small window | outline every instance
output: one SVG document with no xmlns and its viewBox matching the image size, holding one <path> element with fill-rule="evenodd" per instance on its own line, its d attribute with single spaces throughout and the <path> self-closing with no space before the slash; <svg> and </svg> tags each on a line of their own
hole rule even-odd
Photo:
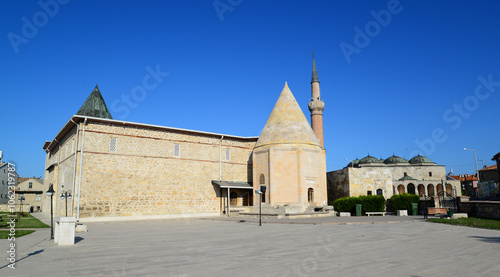
<svg viewBox="0 0 500 277">
<path fill-rule="evenodd" d="M 265 178 L 264 174 L 261 174 L 259 180 L 259 184 L 263 185 L 264 183 L 265 185 Z"/>
<path fill-rule="evenodd" d="M 407 176 L 407 174 L 408 173 L 404 172 L 404 176 Z"/>
<path fill-rule="evenodd" d="M 308 203 L 310 203 L 314 202 L 314 190 L 313 188 L 309 188 L 308 191 Z"/>
<path fill-rule="evenodd" d="M 372 195 L 372 191 L 367 191 L 367 195 Z"/>
<path fill-rule="evenodd" d="M 174 144 L 174 157 L 180 157 L 180 144 Z"/>
<path fill-rule="evenodd" d="M 231 157 L 231 153 L 229 148 L 226 148 L 225 151 L 225 160 L 228 161 L 229 161 Z"/>
<path fill-rule="evenodd" d="M 432 172 L 429 172 L 429 177 L 432 177 Z"/>
<path fill-rule="evenodd" d="M 32 182 L 29 182 L 29 187 L 31 190 L 32 186 Z"/>
<path fill-rule="evenodd" d="M 376 195 L 382 196 L 383 194 L 383 190 L 381 189 L 377 189 L 376 193 L 378 194 Z"/>
<path fill-rule="evenodd" d="M 117 138 L 115 137 L 111 137 L 109 143 L 109 151 L 112 152 L 116 152 L 117 148 Z"/>
<path fill-rule="evenodd" d="M 36 201 L 41 201 L 41 194 L 36 194 L 35 202 Z"/>
</svg>

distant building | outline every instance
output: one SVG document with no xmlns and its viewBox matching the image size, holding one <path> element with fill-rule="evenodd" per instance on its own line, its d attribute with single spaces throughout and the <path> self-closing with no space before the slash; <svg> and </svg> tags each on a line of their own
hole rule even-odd
<svg viewBox="0 0 500 277">
<path fill-rule="evenodd" d="M 30 177 L 32 178 L 24 178 L 20 177 L 18 181 L 18 185 L 15 191 L 16 193 L 16 204 L 19 208 L 18 209 L 19 211 L 22 203 L 22 210 L 25 212 L 37 212 L 41 211 L 42 203 L 42 195 L 44 192 L 43 180 L 40 176 L 40 178 Z M 23 196 L 24 200 L 20 201 Z"/>
<path fill-rule="evenodd" d="M 0 211 L 8 211 L 9 191 L 9 185 L 13 185 L 11 184 L 14 183 L 14 186 L 18 184 L 18 175 L 15 171 L 13 172 L 9 171 L 9 164 L 7 163 L 0 162 Z M 10 176 L 11 180 L 9 182 L 9 178 Z"/>
<path fill-rule="evenodd" d="M 479 170 L 479 178 L 481 182 L 488 181 L 492 181 L 496 183 L 499 183 L 499 176 L 498 171 L 498 167 L 496 164 L 491 166 L 486 166 L 483 168 Z"/>
<path fill-rule="evenodd" d="M 492 160 L 495 161 L 496 161 L 497 167 L 498 178 L 500 181 L 500 152 L 498 153 L 497 154 L 493 156 Z"/>
<path fill-rule="evenodd" d="M 351 162 L 344 168 L 336 171 L 327 172 L 328 194 L 328 202 L 330 203 L 339 198 L 352 196 L 371 195 L 382 195 L 387 199 L 396 194 L 406 193 L 436 197 L 444 191 L 449 195 L 453 196 L 457 196 L 461 195 L 460 186 L 460 182 L 446 177 L 445 165 L 438 165 L 427 158 L 419 155 L 412 158 L 409 161 L 394 155 L 384 160 L 373 157 L 369 155 L 359 160 L 355 160 Z"/>
<path fill-rule="evenodd" d="M 468 196 L 475 197 L 477 196 L 477 187 L 478 179 L 476 174 L 471 175 L 467 174 L 463 174 L 465 175 L 459 175 L 460 179 L 461 186 L 466 192 Z"/>
</svg>

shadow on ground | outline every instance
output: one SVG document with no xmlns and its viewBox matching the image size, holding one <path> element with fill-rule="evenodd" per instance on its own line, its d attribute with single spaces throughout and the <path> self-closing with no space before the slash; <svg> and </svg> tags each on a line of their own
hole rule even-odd
<svg viewBox="0 0 500 277">
<path fill-rule="evenodd" d="M 475 238 L 484 242 L 493 243 L 500 243 L 500 237 L 490 237 L 474 236 L 470 236 L 471 238 Z"/>
</svg>

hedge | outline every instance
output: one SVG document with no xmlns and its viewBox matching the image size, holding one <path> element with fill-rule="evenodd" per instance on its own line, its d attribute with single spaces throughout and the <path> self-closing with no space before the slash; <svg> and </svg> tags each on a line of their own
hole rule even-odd
<svg viewBox="0 0 500 277">
<path fill-rule="evenodd" d="M 343 197 L 345 198 L 340 198 L 334 201 L 333 204 L 335 210 L 339 212 L 351 212 L 356 209 L 355 208 L 356 204 L 358 204 L 359 199 L 358 197 Z"/>
<path fill-rule="evenodd" d="M 385 211 L 385 200 L 384 196 L 378 195 L 372 195 L 370 196 L 360 196 L 359 199 L 361 200 L 362 208 L 364 212 L 381 212 Z"/>
<path fill-rule="evenodd" d="M 400 194 L 394 195 L 390 198 L 390 202 L 392 209 L 394 212 L 398 210 L 406 210 L 411 211 L 412 209 L 411 203 L 418 203 L 420 199 L 419 195 L 403 193 L 405 194 Z"/>
<path fill-rule="evenodd" d="M 348 212 L 355 213 L 356 204 L 361 204 L 363 212 L 383 212 L 385 209 L 385 198 L 382 196 L 378 196 L 372 195 L 370 196 L 350 197 L 346 197 L 338 199 L 333 202 L 334 209 L 339 212 Z"/>
</svg>

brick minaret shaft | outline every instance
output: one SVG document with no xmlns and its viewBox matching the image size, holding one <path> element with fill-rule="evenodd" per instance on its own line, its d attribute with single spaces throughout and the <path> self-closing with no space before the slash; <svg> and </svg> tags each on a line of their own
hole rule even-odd
<svg viewBox="0 0 500 277">
<path fill-rule="evenodd" d="M 311 113 L 311 126 L 319 141 L 324 150 L 323 120 L 323 112 L 325 105 L 321 98 L 320 93 L 319 82 L 314 56 L 314 50 L 313 52 L 313 64 L 311 86 L 311 99 L 308 105 L 309 109 Z"/>
</svg>

